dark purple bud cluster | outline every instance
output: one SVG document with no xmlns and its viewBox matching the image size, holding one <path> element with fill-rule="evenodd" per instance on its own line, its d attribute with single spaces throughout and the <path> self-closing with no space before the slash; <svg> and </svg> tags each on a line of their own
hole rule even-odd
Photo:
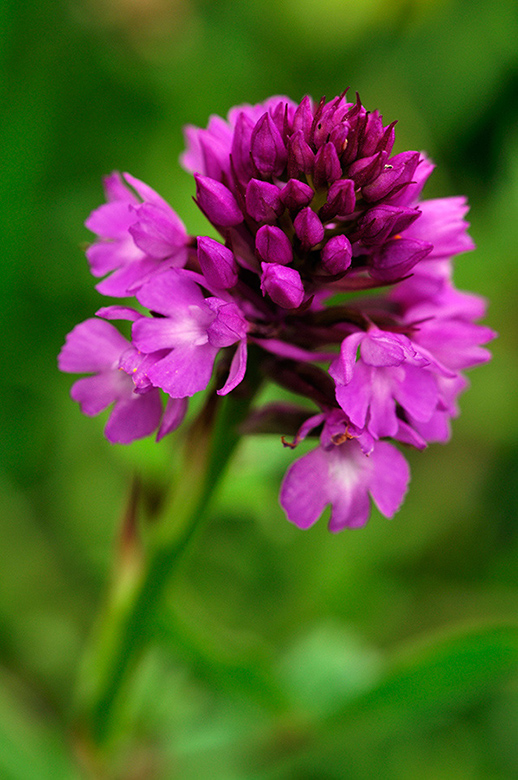
<svg viewBox="0 0 518 780">
<path fill-rule="evenodd" d="M 239 247 L 248 268 L 254 268 L 260 277 L 259 287 L 269 298 L 274 275 L 271 268 L 262 269 L 264 262 L 290 266 L 299 275 L 298 290 L 302 286 L 305 300 L 312 296 L 328 275 L 333 283 L 337 276 L 348 274 L 348 289 L 365 286 L 365 277 L 381 283 L 394 282 L 403 277 L 432 250 L 432 243 L 415 238 L 407 239 L 404 232 L 421 214 L 414 202 L 430 168 L 417 152 L 407 152 L 390 157 L 394 141 L 394 123 L 384 126 L 378 112 L 368 113 L 360 102 L 348 103 L 344 94 L 329 102 L 323 99 L 315 106 L 307 96 L 297 107 L 291 101 L 279 99 L 256 118 L 256 110 L 245 107 L 237 113 L 229 145 L 229 164 L 217 166 L 218 175 L 213 179 L 206 159 L 217 157 L 222 144 L 210 131 L 199 131 L 196 139 L 200 154 L 196 165 L 197 204 L 232 247 L 236 242 L 233 232 L 239 232 Z M 291 295 L 281 297 L 289 309 L 301 297 Z M 272 302 L 283 306 L 275 292 Z M 277 231 L 284 239 L 273 239 Z M 264 232 L 266 225 L 277 230 Z"/>
</svg>

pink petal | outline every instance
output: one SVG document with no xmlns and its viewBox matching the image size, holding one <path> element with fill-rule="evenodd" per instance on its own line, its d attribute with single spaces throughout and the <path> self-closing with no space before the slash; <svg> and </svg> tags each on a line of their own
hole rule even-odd
<svg viewBox="0 0 518 780">
<path fill-rule="evenodd" d="M 336 390 L 336 398 L 338 403 L 352 423 L 360 429 L 364 427 L 366 420 L 367 412 L 371 398 L 371 390 L 370 369 L 361 363 L 358 363 L 356 370 L 349 384 L 343 385 L 337 383 Z"/>
<path fill-rule="evenodd" d="M 153 385 L 161 388 L 174 398 L 191 397 L 197 392 L 205 389 L 210 380 L 217 349 L 208 344 L 198 346 L 186 345 L 175 349 L 148 369 L 147 374 Z"/>
<path fill-rule="evenodd" d="M 414 418 L 420 421 L 425 421 L 429 419 L 437 407 L 439 393 L 438 392 L 437 381 L 433 375 L 429 371 L 412 366 L 405 366 L 405 379 L 395 388 L 394 397 L 408 413 Z"/>
<path fill-rule="evenodd" d="M 134 243 L 128 233 L 126 239 L 115 241 L 100 241 L 93 244 L 86 249 L 86 256 L 90 266 L 91 273 L 97 277 L 103 276 L 111 271 L 137 262 L 144 257 L 143 253 Z"/>
<path fill-rule="evenodd" d="M 166 315 L 176 316 L 179 306 L 185 311 L 191 306 L 205 307 L 204 297 L 198 285 L 185 276 L 181 270 L 171 269 L 144 284 L 136 295 L 139 302 L 151 310 Z"/>
<path fill-rule="evenodd" d="M 183 225 L 171 208 L 167 211 L 151 204 L 145 204 L 137 210 L 137 220 L 129 229 L 135 243 L 141 250 L 152 257 L 162 259 L 178 252 L 185 243 L 186 235 Z M 187 259 L 185 250 L 182 255 Z"/>
<path fill-rule="evenodd" d="M 102 307 L 95 312 L 96 316 L 100 317 L 107 320 L 120 320 L 135 321 L 143 316 L 141 313 L 131 307 L 116 305 L 112 305 L 110 306 Z"/>
<path fill-rule="evenodd" d="M 73 384 L 70 393 L 73 400 L 79 403 L 83 414 L 90 416 L 94 416 L 98 414 L 114 402 L 119 395 L 119 386 L 117 380 L 116 372 L 112 371 L 106 371 L 102 373 L 80 379 Z M 124 377 L 129 381 L 129 392 L 132 392 L 131 381 L 128 376 Z"/>
<path fill-rule="evenodd" d="M 169 398 L 166 407 L 159 430 L 158 429 L 156 440 L 159 441 L 167 434 L 177 429 L 183 421 L 187 412 L 188 406 L 188 398 Z"/>
<path fill-rule="evenodd" d="M 325 451 L 319 447 L 294 462 L 287 471 L 282 483 L 280 493 L 280 503 L 287 515 L 288 519 L 302 529 L 307 529 L 318 520 L 329 500 L 328 491 L 328 463 Z"/>
<path fill-rule="evenodd" d="M 144 394 L 133 393 L 117 401 L 112 411 L 105 427 L 105 435 L 110 442 L 115 443 L 127 444 L 151 434 L 158 426 L 162 412 L 162 405 L 160 394 L 156 389 Z"/>
<path fill-rule="evenodd" d="M 130 184 L 141 198 L 143 200 L 167 210 L 171 208 L 167 202 L 154 190 L 150 186 L 128 173 L 123 174 L 125 180 Z"/>
<path fill-rule="evenodd" d="M 192 320 L 187 320 L 184 327 L 183 333 L 178 333 L 178 323 L 173 322 L 170 318 L 153 318 L 143 317 L 135 322 L 132 332 L 133 341 L 138 350 L 145 353 L 151 353 L 163 349 L 172 349 L 180 343 L 191 341 L 190 336 L 192 330 Z M 195 329 L 194 336 L 198 337 L 198 331 Z M 183 334 L 184 338 L 180 338 Z"/>
<path fill-rule="evenodd" d="M 229 374 L 227 380 L 222 388 L 217 391 L 217 395 L 225 395 L 232 391 L 243 379 L 246 371 L 247 357 L 247 347 L 246 340 L 244 339 L 239 342 L 231 363 Z"/>
<path fill-rule="evenodd" d="M 410 476 L 408 464 L 402 454 L 393 446 L 385 442 L 378 442 L 371 456 L 372 468 L 369 488 L 372 496 L 381 513 L 388 517 L 392 517 L 401 505 L 407 489 Z"/>
<path fill-rule="evenodd" d="M 117 365 L 121 353 L 129 347 L 129 342 L 110 324 L 104 320 L 94 319 L 89 319 L 75 327 L 68 335 L 58 358 L 58 363 L 60 370 L 72 373 L 95 373 Z"/>
<path fill-rule="evenodd" d="M 342 342 L 340 350 L 340 357 L 335 360 L 330 367 L 330 373 L 333 378 L 341 384 L 347 384 L 351 381 L 356 362 L 358 348 L 366 334 L 360 331 L 345 338 Z"/>
<path fill-rule="evenodd" d="M 113 239 L 119 239 L 126 233 L 128 229 L 136 220 L 136 215 L 129 202 L 119 201 L 103 204 L 92 212 L 86 220 L 84 225 L 91 231 L 104 238 Z"/>
<path fill-rule="evenodd" d="M 366 364 L 374 366 L 399 366 L 405 359 L 405 344 L 400 343 L 401 337 L 391 333 L 380 331 L 375 331 L 366 335 L 361 344 L 361 357 Z"/>
</svg>

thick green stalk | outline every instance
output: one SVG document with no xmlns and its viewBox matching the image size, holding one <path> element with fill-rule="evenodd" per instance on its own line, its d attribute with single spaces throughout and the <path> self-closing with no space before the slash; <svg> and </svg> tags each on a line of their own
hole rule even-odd
<svg viewBox="0 0 518 780">
<path fill-rule="evenodd" d="M 110 593 L 81 672 L 77 701 L 77 719 L 80 736 L 92 745 L 94 751 L 110 740 L 116 730 L 117 704 L 141 653 L 152 637 L 152 626 L 163 592 L 173 576 L 182 552 L 198 529 L 214 489 L 240 437 L 238 428 L 249 410 L 252 399 L 258 386 L 258 379 L 248 372 L 246 388 L 225 398 L 213 394 L 191 426 L 186 439 L 182 469 L 171 500 L 162 512 L 162 517 L 154 524 L 147 551 L 143 551 L 137 537 L 123 548 Z"/>
</svg>

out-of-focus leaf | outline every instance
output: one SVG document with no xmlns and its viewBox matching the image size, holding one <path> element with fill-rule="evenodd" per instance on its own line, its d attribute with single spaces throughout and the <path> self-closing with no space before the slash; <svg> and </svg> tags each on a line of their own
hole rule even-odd
<svg viewBox="0 0 518 780">
<path fill-rule="evenodd" d="M 361 780 L 372 777 L 379 769 L 379 762 L 386 760 L 392 747 L 399 746 L 400 753 L 396 760 L 396 772 L 387 765 L 383 776 L 392 779 L 410 776 L 402 773 L 401 757 L 409 753 L 404 748 L 417 739 L 431 735 L 446 724 L 454 724 L 463 712 L 492 694 L 518 671 L 518 625 L 507 624 L 464 629 L 420 644 L 403 652 L 387 664 L 384 672 L 370 690 L 352 700 L 341 709 L 322 721 L 319 728 L 301 732 L 304 743 L 294 752 L 289 745 L 277 755 L 270 750 L 275 771 L 263 775 L 270 780 L 287 777 L 321 777 L 332 780 L 344 777 Z M 318 768 L 322 768 L 322 774 L 316 774 Z M 445 779 L 455 776 L 446 774 Z M 424 777 L 434 777 L 428 773 Z"/>
<path fill-rule="evenodd" d="M 334 722 L 338 727 L 354 722 L 355 729 L 375 722 L 379 735 L 418 723 L 426 723 L 426 716 L 452 713 L 486 694 L 518 671 L 518 625 L 494 625 L 484 627 L 470 628 L 429 642 L 411 650 L 392 662 L 378 684 L 363 696 L 357 699 L 335 716 Z"/>
<path fill-rule="evenodd" d="M 280 665 L 280 678 L 295 704 L 304 708 L 309 714 L 323 716 L 330 715 L 345 704 L 363 694 L 373 686 L 378 677 L 381 660 L 375 650 L 339 625 L 328 622 L 316 627 L 292 647 L 284 657 Z"/>
</svg>

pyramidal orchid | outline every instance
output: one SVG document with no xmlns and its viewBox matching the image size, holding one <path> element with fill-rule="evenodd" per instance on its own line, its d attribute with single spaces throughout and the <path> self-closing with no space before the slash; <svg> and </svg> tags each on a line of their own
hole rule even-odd
<svg viewBox="0 0 518 780">
<path fill-rule="evenodd" d="M 107 202 L 92 213 L 85 224 L 97 236 L 86 253 L 100 293 L 117 298 L 135 297 L 138 308 L 112 303 L 72 331 L 58 359 L 61 370 L 90 375 L 75 382 L 71 393 L 86 414 L 95 414 L 114 403 L 104 434 L 112 442 L 127 443 L 156 431 L 158 439 L 182 423 L 190 396 L 206 391 L 231 397 L 245 393 L 250 371 L 301 396 L 298 408 L 279 403 L 251 412 L 244 430 L 277 432 L 291 449 L 308 436 L 315 436 L 315 447 L 289 466 L 279 497 L 288 519 L 303 529 L 311 526 L 330 505 L 330 531 L 363 525 L 369 517 L 371 498 L 384 516 L 393 517 L 408 490 L 409 470 L 401 449 L 409 446 L 419 449 L 450 437 L 450 420 L 458 413 L 457 398 L 467 384 L 463 371 L 491 357 L 483 345 L 496 335 L 478 322 L 486 308 L 481 298 L 456 290 L 452 280 L 452 258 L 474 248 L 465 218 L 468 207 L 463 196 L 424 200 L 421 192 L 434 167 L 425 155 L 413 150 L 393 154 L 395 122 L 385 125 L 378 111 L 368 112 L 358 99 L 351 103 L 345 93 L 330 101 L 305 98 L 298 104 L 283 96 L 231 109 L 226 119 L 212 116 L 206 129 L 188 126 L 182 164 L 194 176 L 195 201 L 219 237 L 189 236 L 173 208 L 147 185 L 128 174 L 111 174 L 105 181 Z M 124 338 L 109 320 L 130 321 L 131 340 Z"/>
</svg>

